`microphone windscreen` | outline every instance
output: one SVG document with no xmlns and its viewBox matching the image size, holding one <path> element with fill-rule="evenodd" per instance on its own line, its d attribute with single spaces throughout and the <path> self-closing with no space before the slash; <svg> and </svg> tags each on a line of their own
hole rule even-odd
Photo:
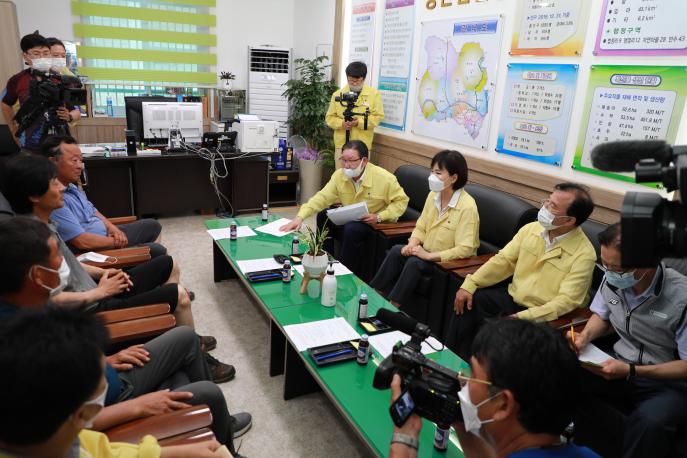
<svg viewBox="0 0 687 458">
<path fill-rule="evenodd" d="M 418 323 L 418 321 L 401 312 L 395 312 L 383 308 L 378 310 L 376 317 L 378 319 L 395 329 L 403 332 L 409 335 L 413 334 Z"/>
<path fill-rule="evenodd" d="M 620 141 L 603 143 L 594 147 L 591 153 L 591 161 L 593 166 L 598 169 L 603 171 L 620 172 L 633 172 L 637 163 L 643 159 L 654 159 L 658 162 L 664 165 L 668 165 L 672 158 L 672 149 L 666 142 L 659 140 L 648 140 L 646 141 Z"/>
</svg>

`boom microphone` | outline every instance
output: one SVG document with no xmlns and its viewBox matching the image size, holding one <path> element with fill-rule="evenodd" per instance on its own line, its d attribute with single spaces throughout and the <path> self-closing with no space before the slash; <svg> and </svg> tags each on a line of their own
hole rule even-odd
<svg viewBox="0 0 687 458">
<path fill-rule="evenodd" d="M 388 309 L 380 308 L 377 313 L 376 318 L 395 329 L 410 335 L 412 335 L 415 331 L 418 321 L 401 312 L 394 312 Z"/>
<path fill-rule="evenodd" d="M 603 143 L 594 147 L 591 153 L 591 160 L 592 164 L 595 168 L 603 171 L 618 172 L 635 172 L 635 166 L 640 160 L 647 159 L 652 159 L 664 166 L 668 166 L 671 162 L 673 157 L 673 148 L 664 141 L 658 140 L 649 140 L 645 141 L 620 141 Z"/>
</svg>

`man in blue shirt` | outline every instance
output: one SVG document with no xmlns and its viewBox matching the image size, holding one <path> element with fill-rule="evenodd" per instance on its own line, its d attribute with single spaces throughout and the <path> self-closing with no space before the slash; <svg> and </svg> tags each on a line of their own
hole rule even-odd
<svg viewBox="0 0 687 458">
<path fill-rule="evenodd" d="M 599 366 L 584 365 L 582 384 L 585 395 L 578 404 L 579 411 L 575 419 L 575 440 L 592 448 L 604 456 L 644 457 L 649 456 L 658 458 L 669 456 L 678 431 L 687 425 L 687 277 L 661 263 L 653 267 L 632 269 L 621 267 L 621 224 L 613 224 L 598 235 L 605 276 L 590 307 L 593 314 L 582 331 L 575 336 L 574 345 L 580 352 L 593 340 L 613 332 L 617 339 L 607 359 Z"/>
<path fill-rule="evenodd" d="M 151 249 L 151 258 L 166 254 L 166 250 L 160 243 L 161 224 L 154 219 L 142 219 L 132 223 L 116 226 L 97 210 L 82 191 L 75 184 L 81 175 L 84 165 L 81 151 L 75 139 L 69 136 L 49 136 L 41 146 L 41 153 L 57 164 L 58 178 L 66 188 L 64 196 L 65 205 L 52 213 L 51 218 L 57 225 L 61 238 L 67 242 L 73 250 L 88 251 L 112 248 L 121 248 L 138 245 L 148 245 Z"/>
<path fill-rule="evenodd" d="M 545 324 L 537 324 L 527 320 L 501 319 L 491 321 L 482 327 L 473 342 L 470 363 L 471 377 L 460 377 L 462 388 L 459 393 L 462 418 L 453 425 L 466 458 L 599 458 L 597 454 L 585 447 L 561 443 L 560 435 L 572 419 L 576 400 L 579 363 L 561 334 Z M 389 456 L 395 458 L 417 458 L 418 439 L 422 424 L 420 417 L 413 413 L 402 427 L 394 427 Z M 392 402 L 401 395 L 400 377 L 395 374 L 392 383 Z"/>
</svg>

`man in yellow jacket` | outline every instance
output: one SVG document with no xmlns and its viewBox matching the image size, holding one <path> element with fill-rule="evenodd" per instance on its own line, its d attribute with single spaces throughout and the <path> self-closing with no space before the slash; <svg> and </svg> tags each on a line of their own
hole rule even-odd
<svg viewBox="0 0 687 458">
<path fill-rule="evenodd" d="M 365 84 L 365 80 L 367 73 L 367 66 L 362 62 L 352 62 L 346 68 L 346 72 L 348 84 L 335 92 L 332 96 L 326 116 L 326 122 L 334 131 L 334 142 L 336 150 L 335 160 L 339 161 L 342 147 L 344 143 L 350 140 L 360 140 L 364 142 L 370 151 L 375 127 L 379 125 L 384 118 L 383 104 L 378 90 Z M 352 116 L 350 120 L 345 119 L 346 102 L 337 102 L 336 98 L 350 92 L 357 93 L 354 113 L 361 113 Z M 360 115 L 369 109 L 369 114 L 367 122 L 367 128 L 365 128 L 364 116 Z M 348 131 L 350 138 L 345 138 Z"/>
<path fill-rule="evenodd" d="M 574 183 L 563 183 L 556 185 L 548 200 L 544 201 L 538 215 L 538 221 L 525 225 L 503 249 L 464 281 L 455 298 L 454 307 L 456 313 L 451 320 L 446 344 L 464 359 L 470 360 L 472 340 L 485 320 L 505 316 L 536 321 L 550 321 L 587 304 L 596 258 L 594 247 L 579 226 L 587 219 L 594 209 L 594 204 L 586 188 Z M 512 276 L 512 281 L 507 287 L 498 284 Z"/>
<path fill-rule="evenodd" d="M 304 219 L 317 213 L 317 226 L 321 227 L 327 222 L 331 236 L 324 248 L 333 255 L 333 238 L 343 240 L 339 260 L 356 274 L 365 280 L 369 280 L 367 273 L 363 272 L 361 251 L 365 242 L 374 234 L 369 224 L 384 222 L 396 222 L 406 209 L 409 199 L 393 174 L 369 162 L 367 145 L 359 140 L 353 140 L 343 145 L 342 161 L 343 168 L 336 171 L 326 185 L 305 204 L 301 206 L 297 216 L 289 223 L 281 227 L 282 231 L 299 230 Z M 338 200 L 343 206 L 366 201 L 369 213 L 362 216 L 360 221 L 353 221 L 339 227 L 327 221 L 326 209 Z"/>
<path fill-rule="evenodd" d="M 3 375 L 0 380 L 0 458 L 19 457 L 94 458 L 223 457 L 223 448 L 214 440 L 194 444 L 177 446 L 160 446 L 154 437 L 145 435 L 139 444 L 111 443 L 103 433 L 88 430 L 94 419 L 102 409 L 107 391 L 107 382 L 105 376 L 105 357 L 102 350 L 107 340 L 107 331 L 94 315 L 73 311 L 54 309 L 46 312 L 22 313 L 0 323 L 0 369 Z"/>
</svg>

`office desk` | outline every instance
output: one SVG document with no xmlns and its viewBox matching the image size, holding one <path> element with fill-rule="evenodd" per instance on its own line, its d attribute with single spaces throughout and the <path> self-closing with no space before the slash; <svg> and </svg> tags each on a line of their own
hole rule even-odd
<svg viewBox="0 0 687 458">
<path fill-rule="evenodd" d="M 319 298 L 299 294 L 301 277 L 296 273 L 290 283 L 285 284 L 280 281 L 257 283 L 248 282 L 238 268 L 235 261 L 270 257 L 276 253 L 290 253 L 291 237 L 277 237 L 259 233 L 254 237 L 240 238 L 236 241 L 222 240 L 212 242 L 216 282 L 228 278 L 237 278 L 270 319 L 270 351 L 269 372 L 271 376 L 284 374 L 284 398 L 289 399 L 321 388 L 373 455 L 387 456 L 393 425 L 389 415 L 390 391 L 373 389 L 372 382 L 375 371 L 383 358 L 373 350 L 368 364 L 360 367 L 354 360 L 319 368 L 305 352 L 297 352 L 284 332 L 284 326 L 343 316 L 361 335 L 365 332 L 357 323 L 358 297 L 362 293 L 369 295 L 368 314 L 373 315 L 382 307 L 395 310 L 391 305 L 355 275 L 337 276 L 337 306 L 328 308 L 320 305 Z M 463 457 L 456 435 L 452 432 L 448 452 L 438 452 L 433 447 L 434 425 L 423 419 L 419 457 Z M 469 371 L 469 366 L 448 350 L 427 355 L 432 359 L 455 370 Z M 236 217 L 238 224 L 254 228 L 263 224 L 258 217 Z M 211 229 L 228 227 L 230 220 L 206 220 L 206 228 Z M 313 440 L 328 440 L 313 434 Z M 272 214 L 270 220 L 278 219 Z"/>
<path fill-rule="evenodd" d="M 102 214 L 109 216 L 179 214 L 201 209 L 220 208 L 219 201 L 209 180 L 210 162 L 194 154 L 173 153 L 156 156 L 90 157 L 85 159 L 88 178 L 87 195 Z M 226 161 L 229 171 L 228 178 L 218 179 L 219 189 L 230 200 L 236 213 L 258 211 L 268 199 L 268 175 L 269 159 L 260 156 Z M 224 172 L 222 164 L 217 160 L 220 174 Z"/>
</svg>

